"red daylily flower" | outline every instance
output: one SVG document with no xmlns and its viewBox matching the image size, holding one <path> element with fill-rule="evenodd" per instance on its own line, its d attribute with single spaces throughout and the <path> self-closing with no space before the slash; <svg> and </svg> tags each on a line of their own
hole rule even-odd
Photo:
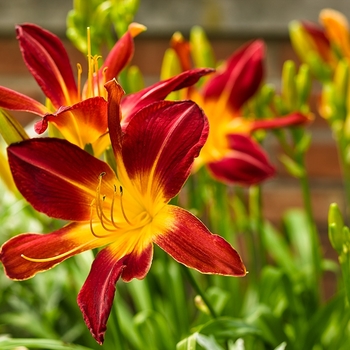
<svg viewBox="0 0 350 350">
<path fill-rule="evenodd" d="M 314 23 L 307 21 L 302 21 L 301 24 L 306 33 L 307 33 L 310 46 L 309 48 L 304 48 L 304 55 L 310 53 L 309 50 L 317 51 L 325 62 L 330 64 L 334 64 L 334 56 L 332 52 L 331 44 L 325 33 L 324 29 L 318 25 Z"/>
<path fill-rule="evenodd" d="M 38 134 L 42 134 L 47 128 L 49 123 L 54 124 L 66 139 L 82 148 L 87 144 L 92 144 L 95 156 L 101 154 L 108 144 L 107 97 L 103 84 L 119 75 L 132 58 L 134 50 L 133 38 L 145 29 L 142 25 L 132 23 L 127 32 L 123 35 L 110 52 L 102 66 L 98 68 L 98 57 L 88 54 L 88 79 L 80 91 L 81 68 L 78 67 L 78 87 L 75 81 L 68 55 L 60 39 L 53 34 L 33 24 L 25 24 L 17 27 L 17 36 L 25 63 L 47 98 L 50 102 L 48 107 L 29 97 L 4 87 L 0 87 L 0 107 L 7 109 L 30 112 L 40 116 L 43 119 L 36 123 L 35 129 Z M 212 70 L 206 69 L 197 69 L 183 74 L 145 89 L 123 101 L 124 117 L 130 118 L 137 110 L 153 101 L 163 99 L 172 91 L 194 83 L 203 75 Z M 134 101 L 137 96 L 138 102 Z"/>
<path fill-rule="evenodd" d="M 98 57 L 92 57 L 89 52 L 88 59 L 88 79 L 80 91 L 81 69 L 78 65 L 78 86 L 77 86 L 67 52 L 59 38 L 45 29 L 33 24 L 24 24 L 16 27 L 17 35 L 24 62 L 42 90 L 50 103 L 46 106 L 29 97 L 4 87 L 0 87 L 0 108 L 30 112 L 43 117 L 42 121 L 37 124 L 35 128 L 38 133 L 43 133 L 47 127 L 47 122 L 51 122 L 58 128 L 65 138 L 83 148 L 88 143 L 94 144 L 107 131 L 107 109 L 105 91 L 103 83 L 117 76 L 130 61 L 134 50 L 133 37 L 137 35 L 144 30 L 144 26 L 134 23 L 129 26 L 129 29 L 113 48 L 100 69 L 96 68 Z"/>
<path fill-rule="evenodd" d="M 0 258 L 8 277 L 18 280 L 28 279 L 38 273 L 49 269 L 70 257 L 86 250 L 103 247 L 92 264 L 91 270 L 78 296 L 78 303 L 87 325 L 97 342 L 102 344 L 115 292 L 116 281 L 121 278 L 125 281 L 144 278 L 151 266 L 154 243 L 179 262 L 200 272 L 234 276 L 245 276 L 246 270 L 239 255 L 223 238 L 210 232 L 197 218 L 184 209 L 169 204 L 170 199 L 177 195 L 190 173 L 193 162 L 206 140 L 208 132 L 208 123 L 201 109 L 191 101 L 159 101 L 140 109 L 122 130 L 120 101 L 124 92 L 115 80 L 105 84 L 108 91 L 108 127 L 116 162 L 116 172 L 107 164 L 65 140 L 52 138 L 40 138 L 28 140 L 8 146 L 8 158 L 15 183 L 22 194 L 35 209 L 52 217 L 70 221 L 65 227 L 49 234 L 25 233 L 12 238 L 1 247 Z"/>
<path fill-rule="evenodd" d="M 323 64 L 333 73 L 336 68 L 338 63 L 341 58 L 350 59 L 350 41 L 349 37 L 350 33 L 348 20 L 341 12 L 327 8 L 320 11 L 319 18 L 320 25 L 312 22 L 304 21 L 293 21 L 290 26 L 290 34 L 293 46 L 296 52 L 302 61 L 310 64 L 311 66 L 319 64 L 318 62 L 310 61 L 310 57 L 314 56 L 318 57 Z"/>
<path fill-rule="evenodd" d="M 334 69 L 336 64 L 336 58 L 333 52 L 331 43 L 325 32 L 324 28 L 317 24 L 309 21 L 292 21 L 289 27 L 291 41 L 294 49 L 301 60 L 313 66 L 317 61 L 325 67 Z"/>
<path fill-rule="evenodd" d="M 245 102 L 254 95 L 260 86 L 264 73 L 263 69 L 264 43 L 259 39 L 244 46 L 238 50 L 219 68 L 217 72 L 208 77 L 201 88 L 190 87 L 187 91 L 188 97 L 202 107 L 209 120 L 210 130 L 208 139 L 194 165 L 193 171 L 197 171 L 201 166 L 206 165 L 214 177 L 225 183 L 236 183 L 248 185 L 260 182 L 273 175 L 274 170 L 263 150 L 250 136 L 250 130 L 251 124 L 240 117 L 240 111 Z M 172 46 L 177 53 L 183 68 L 189 66 L 189 52 L 188 44 L 177 32 L 172 41 Z"/>
<path fill-rule="evenodd" d="M 350 59 L 350 38 L 349 23 L 346 17 L 341 12 L 331 9 L 324 9 L 320 12 L 319 19 L 320 22 L 324 28 L 325 34 L 331 43 L 341 55 L 343 57 Z"/>
<path fill-rule="evenodd" d="M 201 166 L 206 165 L 214 177 L 225 183 L 238 183 L 244 185 L 251 185 L 262 181 L 274 175 L 275 171 L 262 147 L 252 139 L 252 133 L 259 129 L 269 129 L 302 124 L 309 119 L 299 112 L 281 117 L 265 120 L 249 120 L 242 116 L 242 109 L 249 99 L 253 97 L 260 87 L 264 77 L 264 70 L 263 63 L 265 52 L 265 43 L 260 40 L 255 40 L 244 45 L 237 50 L 219 67 L 215 73 L 207 77 L 201 88 L 190 87 L 187 91 L 188 97 L 194 101 L 203 109 L 209 120 L 210 130 L 208 139 L 194 165 L 194 171 L 198 170 Z M 171 42 L 172 46 L 177 53 L 183 68 L 189 66 L 189 50 L 188 43 L 177 33 Z"/>
</svg>

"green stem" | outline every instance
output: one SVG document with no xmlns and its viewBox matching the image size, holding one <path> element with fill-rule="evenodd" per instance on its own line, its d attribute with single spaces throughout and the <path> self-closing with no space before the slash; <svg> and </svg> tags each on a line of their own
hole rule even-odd
<svg viewBox="0 0 350 350">
<path fill-rule="evenodd" d="M 321 270 L 321 260 L 320 243 L 318 235 L 318 231 L 315 223 L 311 199 L 311 193 L 307 173 L 305 168 L 304 155 L 305 154 L 301 154 L 295 158 L 300 166 L 304 170 L 303 174 L 299 179 L 301 187 L 303 199 L 305 214 L 306 212 L 307 220 L 309 225 L 313 252 L 312 251 L 313 259 L 313 264 L 315 275 L 315 283 L 320 286 Z M 314 291 L 319 290 L 318 288 Z"/>
<path fill-rule="evenodd" d="M 262 233 L 264 223 L 262 211 L 262 204 L 261 187 L 257 185 L 258 186 L 251 186 L 249 190 L 249 212 L 251 224 L 251 248 L 253 255 L 254 260 L 253 264 L 255 277 L 258 278 L 259 275 L 262 268 L 266 262 L 265 255 L 264 247 L 262 242 L 263 232 Z"/>
<path fill-rule="evenodd" d="M 188 268 L 184 266 L 183 270 L 191 285 L 198 295 L 200 295 L 200 296 L 207 307 L 210 313 L 213 318 L 217 318 L 218 317 L 214 309 L 206 296 Z"/>
<path fill-rule="evenodd" d="M 338 151 L 342 170 L 345 193 L 346 198 L 345 199 L 346 206 L 345 211 L 347 215 L 345 216 L 350 219 L 350 165 L 348 160 L 347 159 L 346 151 L 348 148 L 348 143 L 346 139 L 342 134 L 338 139 Z"/>
</svg>

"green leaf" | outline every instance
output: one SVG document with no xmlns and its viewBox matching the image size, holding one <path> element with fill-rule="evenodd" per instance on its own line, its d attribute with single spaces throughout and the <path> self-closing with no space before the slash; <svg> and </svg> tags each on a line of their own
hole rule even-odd
<svg viewBox="0 0 350 350">
<path fill-rule="evenodd" d="M 249 335 L 261 336 L 261 332 L 259 328 L 244 321 L 240 319 L 233 318 L 227 317 L 221 317 L 214 320 L 210 321 L 204 325 L 199 327 L 198 331 L 202 334 L 207 335 L 212 335 L 219 341 L 223 340 L 236 339 L 244 336 Z"/>
<path fill-rule="evenodd" d="M 177 344 L 176 349 L 177 350 L 196 350 L 197 338 L 198 333 L 195 333 L 190 336 L 182 340 Z"/>
<path fill-rule="evenodd" d="M 305 169 L 302 167 L 296 162 L 291 158 L 285 154 L 282 154 L 279 158 L 279 159 L 281 162 L 285 167 L 285 168 L 289 174 L 298 179 L 304 176 L 305 172 Z"/>
<path fill-rule="evenodd" d="M 216 341 L 214 337 L 210 336 L 210 337 L 203 335 L 199 333 L 196 338 L 198 344 L 204 348 L 206 350 L 224 350 Z"/>
<path fill-rule="evenodd" d="M 294 261 L 293 257 L 289 248 L 289 246 L 285 238 L 269 224 L 265 224 L 262 231 L 263 235 L 263 239 L 264 245 L 268 252 L 278 265 L 284 269 L 287 273 L 292 274 L 297 270 Z"/>
<path fill-rule="evenodd" d="M 340 349 L 342 346 L 350 344 L 350 336 L 348 327 L 350 315 L 350 309 L 345 304 L 344 294 L 340 292 L 339 294 L 317 309 L 312 317 L 304 322 L 304 335 L 299 337 L 299 349 L 314 349 L 316 345 L 320 345 L 320 349 Z"/>
<path fill-rule="evenodd" d="M 93 349 L 81 346 L 72 344 L 67 344 L 63 342 L 57 340 L 43 339 L 12 339 L 5 336 L 1 336 L 0 339 L 0 348 L 3 350 L 13 350 L 14 348 L 25 347 L 29 349 L 57 350 L 91 350 Z"/>
<path fill-rule="evenodd" d="M 258 329 L 260 333 L 262 338 L 267 342 L 276 347 L 287 339 L 286 335 L 283 328 L 283 324 L 280 318 L 275 316 L 270 308 L 264 305 L 260 305 L 252 315 L 247 320 L 250 324 Z"/>
<path fill-rule="evenodd" d="M 306 265 L 312 265 L 313 261 L 312 252 L 313 252 L 312 245 L 313 244 L 311 235 L 311 231 L 304 211 L 297 209 L 292 209 L 285 212 L 283 216 L 283 223 L 285 227 L 287 234 L 297 258 L 296 262 L 299 266 L 299 268 Z"/>
<path fill-rule="evenodd" d="M 286 348 L 287 344 L 288 343 L 284 342 L 282 343 L 273 350 L 284 350 Z"/>
</svg>

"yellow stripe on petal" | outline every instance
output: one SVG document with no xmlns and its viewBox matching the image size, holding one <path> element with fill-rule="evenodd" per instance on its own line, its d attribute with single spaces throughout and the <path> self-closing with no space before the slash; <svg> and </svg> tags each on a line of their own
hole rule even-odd
<svg viewBox="0 0 350 350">
<path fill-rule="evenodd" d="M 12 279 L 21 280 L 27 279 L 32 277 L 36 274 L 52 268 L 64 260 L 72 256 L 88 250 L 103 246 L 110 243 L 110 237 L 103 239 L 99 239 L 92 235 L 89 224 L 79 224 L 73 223 L 49 234 L 35 234 L 31 233 L 18 235 L 5 243 L 1 248 L 0 255 L 0 259 L 5 269 L 7 276 Z"/>
</svg>

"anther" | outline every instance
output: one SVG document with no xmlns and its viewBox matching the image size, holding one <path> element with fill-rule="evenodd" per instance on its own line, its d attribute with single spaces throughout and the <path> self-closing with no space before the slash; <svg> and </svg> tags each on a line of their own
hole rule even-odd
<svg viewBox="0 0 350 350">
<path fill-rule="evenodd" d="M 77 63 L 77 78 L 78 94 L 78 98 L 80 102 L 81 99 L 81 81 L 82 71 L 82 67 L 80 63 Z"/>
</svg>

